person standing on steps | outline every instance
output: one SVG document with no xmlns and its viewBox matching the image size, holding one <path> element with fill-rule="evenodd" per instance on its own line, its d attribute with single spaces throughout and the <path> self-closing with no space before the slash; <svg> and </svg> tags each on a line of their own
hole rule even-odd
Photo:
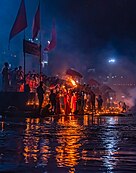
<svg viewBox="0 0 136 173">
<path fill-rule="evenodd" d="M 102 96 L 100 94 L 97 99 L 98 107 L 98 111 L 101 111 L 102 106 L 103 102 Z"/>
<path fill-rule="evenodd" d="M 36 91 L 37 91 L 38 98 L 39 102 L 39 110 L 38 110 L 40 114 L 42 106 L 44 98 L 44 92 L 45 94 L 43 87 L 43 82 L 41 81 L 39 86 L 38 86 Z"/>
<path fill-rule="evenodd" d="M 9 65 L 6 61 L 4 64 L 4 66 L 2 70 L 2 81 L 3 89 L 1 89 L 5 92 L 7 92 L 9 89 Z"/>
</svg>

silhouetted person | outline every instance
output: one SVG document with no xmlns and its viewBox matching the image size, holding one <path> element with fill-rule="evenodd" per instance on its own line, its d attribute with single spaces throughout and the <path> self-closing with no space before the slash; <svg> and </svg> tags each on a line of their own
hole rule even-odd
<svg viewBox="0 0 136 173">
<path fill-rule="evenodd" d="M 103 102 L 103 100 L 100 94 L 97 99 L 98 105 L 98 111 L 101 111 L 102 106 Z"/>
<path fill-rule="evenodd" d="M 42 113 L 43 117 L 45 114 L 47 116 L 51 114 L 50 110 L 50 106 L 52 105 L 48 104 L 43 108 Z"/>
<path fill-rule="evenodd" d="M 90 98 L 92 109 L 92 111 L 95 111 L 95 96 L 94 92 L 91 91 L 90 95 L 91 97 Z"/>
<path fill-rule="evenodd" d="M 30 88 L 29 84 L 25 84 L 24 88 L 26 103 L 30 98 Z"/>
<path fill-rule="evenodd" d="M 17 91 L 20 91 L 20 89 L 24 79 L 24 73 L 22 69 L 22 65 L 21 67 L 20 65 L 17 71 Z"/>
<path fill-rule="evenodd" d="M 60 100 L 59 93 L 57 93 L 56 96 L 56 108 L 55 112 L 56 114 L 60 114 L 61 113 L 60 106 Z"/>
<path fill-rule="evenodd" d="M 18 68 L 17 73 L 18 82 L 22 81 L 24 78 L 24 73 L 22 69 L 22 66 L 19 66 L 19 70 Z"/>
<path fill-rule="evenodd" d="M 4 63 L 4 66 L 2 70 L 2 77 L 3 91 L 6 92 L 7 92 L 9 88 L 9 65 L 6 61 L 6 63 Z"/>
<path fill-rule="evenodd" d="M 50 101 L 52 108 L 52 109 L 55 114 L 56 110 L 56 94 L 52 92 L 54 91 L 52 89 L 51 92 L 49 96 Z"/>
<path fill-rule="evenodd" d="M 16 93 L 17 89 L 17 72 L 18 68 L 16 67 L 13 71 L 12 69 L 11 76 L 11 84 L 13 91 L 15 91 Z"/>
<path fill-rule="evenodd" d="M 84 100 L 84 93 L 83 92 L 79 93 L 81 94 L 80 99 L 81 97 L 81 109 L 80 114 L 84 114 L 84 103 L 85 105 Z"/>
<path fill-rule="evenodd" d="M 42 106 L 44 98 L 44 93 L 45 93 L 43 89 L 43 82 L 40 82 L 40 84 L 37 88 L 37 91 L 39 103 L 39 113 L 40 113 Z"/>
<path fill-rule="evenodd" d="M 30 93 L 30 88 L 29 84 L 25 84 L 24 91 L 26 93 Z"/>
<path fill-rule="evenodd" d="M 127 108 L 127 106 L 125 102 L 124 102 L 122 106 L 122 112 L 126 112 Z"/>
</svg>

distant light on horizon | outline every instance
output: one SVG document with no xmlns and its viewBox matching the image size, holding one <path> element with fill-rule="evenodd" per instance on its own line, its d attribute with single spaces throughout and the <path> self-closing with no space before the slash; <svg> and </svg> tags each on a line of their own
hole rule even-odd
<svg viewBox="0 0 136 173">
<path fill-rule="evenodd" d="M 33 39 L 31 38 L 27 39 L 32 42 L 33 42 Z"/>
<path fill-rule="evenodd" d="M 111 59 L 109 59 L 108 62 L 112 64 L 113 64 L 117 61 L 113 58 Z"/>
</svg>

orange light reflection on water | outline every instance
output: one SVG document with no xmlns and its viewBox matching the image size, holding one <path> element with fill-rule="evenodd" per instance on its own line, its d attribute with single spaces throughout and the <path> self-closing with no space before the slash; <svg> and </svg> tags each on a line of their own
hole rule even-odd
<svg viewBox="0 0 136 173">
<path fill-rule="evenodd" d="M 1 131 L 4 131 L 4 121 L 2 121 L 1 124 Z"/>
<path fill-rule="evenodd" d="M 31 159 L 35 162 L 37 161 L 37 156 L 39 151 L 38 146 L 39 141 L 39 137 L 31 135 L 33 134 L 31 133 L 35 131 L 39 128 L 38 127 L 36 124 L 40 121 L 39 118 L 35 119 L 33 119 L 27 118 L 26 120 L 26 124 L 25 135 L 23 140 L 24 146 L 24 152 L 23 154 L 25 158 L 25 163 L 29 163 L 30 158 Z"/>
<path fill-rule="evenodd" d="M 61 128 L 57 133 L 58 139 L 57 137 L 58 145 L 56 148 L 56 152 L 57 152 L 56 156 L 56 160 L 59 167 L 61 167 L 66 166 L 72 168 L 68 171 L 71 173 L 74 173 L 75 171 L 74 167 L 77 165 L 78 165 L 80 157 L 79 153 L 79 149 L 81 145 L 80 142 L 82 135 L 83 137 L 82 128 L 78 122 L 78 120 L 74 117 L 70 116 L 68 117 L 63 117 L 59 119 L 58 124 L 59 125 L 64 126 L 64 128 Z"/>
<path fill-rule="evenodd" d="M 46 165 L 48 161 L 48 159 L 50 155 L 49 139 L 46 138 L 46 135 L 41 141 L 41 134 L 42 136 L 41 129 L 44 133 L 45 129 L 45 126 L 40 124 L 40 120 L 39 118 L 33 119 L 35 118 L 27 118 L 26 121 L 26 127 L 23 141 L 24 145 L 24 152 L 23 152 L 25 163 L 35 162 L 39 161 L 44 165 Z"/>
</svg>

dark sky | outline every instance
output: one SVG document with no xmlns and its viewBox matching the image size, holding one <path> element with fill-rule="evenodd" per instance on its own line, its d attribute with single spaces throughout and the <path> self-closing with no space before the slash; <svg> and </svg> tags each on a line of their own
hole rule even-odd
<svg viewBox="0 0 136 173">
<path fill-rule="evenodd" d="M 72 52 L 77 53 L 83 62 L 82 64 L 86 64 L 92 66 L 96 66 L 101 67 L 97 64 L 105 64 L 108 58 L 113 57 L 117 58 L 118 61 L 121 65 L 125 60 L 128 65 L 132 63 L 136 63 L 136 4 L 136 0 L 73 0 L 75 1 L 69 0 L 70 1 L 57 0 L 57 3 L 55 0 L 49 3 L 51 9 L 54 3 L 54 8 L 52 11 L 57 17 L 58 22 L 59 26 L 58 27 L 63 33 L 59 32 L 59 38 L 62 39 L 66 37 L 66 41 L 63 40 L 64 48 Z M 62 34 L 64 36 L 61 38 Z M 61 44 L 61 42 L 58 43 Z"/>
<path fill-rule="evenodd" d="M 75 1 L 69 0 L 66 2 L 62 0 L 57 0 L 57 2 L 54 0 L 54 3 L 52 0 L 52 5 L 55 4 L 55 12 L 54 12 L 56 16 L 57 14 L 58 20 L 65 22 L 65 26 L 68 25 L 71 27 L 69 32 L 75 36 L 74 38 L 76 43 L 77 43 L 82 50 L 88 51 L 93 48 L 102 48 L 108 45 L 109 44 L 113 45 L 115 48 L 121 47 L 121 49 L 125 48 L 126 50 L 126 42 L 135 42 L 136 36 L 136 1 L 134 0 L 73 0 Z M 123 43 L 123 45 L 120 44 Z"/>
<path fill-rule="evenodd" d="M 78 68 L 83 71 L 89 68 L 95 67 L 102 68 L 99 64 L 104 64 L 108 58 L 113 57 L 117 58 L 118 62 L 128 61 L 134 65 L 136 64 L 136 0 L 41 0 L 42 6 L 42 27 L 42 41 L 43 47 L 47 41 L 50 37 L 50 32 L 52 23 L 52 19 L 55 18 L 57 27 L 57 46 L 55 50 L 49 54 L 51 64 L 54 69 L 58 64 L 61 60 L 62 66 L 68 66 Z M 7 42 L 9 33 L 17 12 L 20 0 L 3 0 L 0 4 L 1 8 L 0 17 L 1 18 L 0 25 L 2 26 L 0 29 L 0 34 L 1 44 L 0 51 L 7 49 Z M 31 31 L 32 19 L 35 12 L 38 0 L 26 0 L 26 4 L 28 20 L 29 26 L 26 32 L 27 37 L 31 38 Z M 20 34 L 12 40 L 11 47 L 11 51 L 19 53 L 22 46 L 21 42 L 22 38 L 22 34 Z"/>
</svg>

